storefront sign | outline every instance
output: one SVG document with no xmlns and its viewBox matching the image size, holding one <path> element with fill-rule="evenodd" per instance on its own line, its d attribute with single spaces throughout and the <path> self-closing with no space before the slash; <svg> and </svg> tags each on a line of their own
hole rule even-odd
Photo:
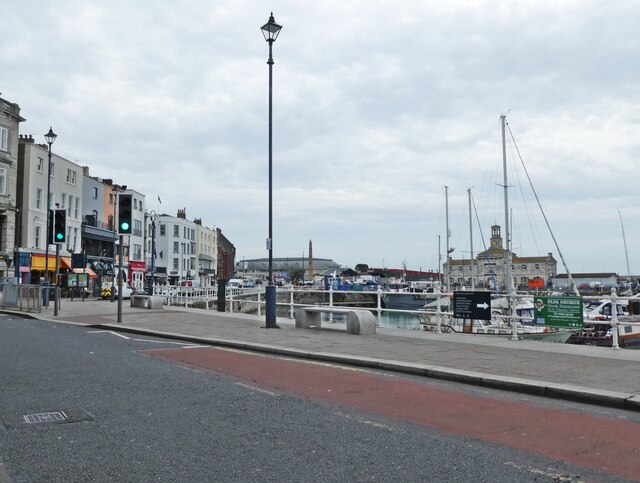
<svg viewBox="0 0 640 483">
<path fill-rule="evenodd" d="M 534 299 L 534 325 L 540 325 L 557 327 L 580 328 L 583 326 L 583 302 L 581 297 L 564 297 L 542 296 L 536 296 Z"/>
</svg>

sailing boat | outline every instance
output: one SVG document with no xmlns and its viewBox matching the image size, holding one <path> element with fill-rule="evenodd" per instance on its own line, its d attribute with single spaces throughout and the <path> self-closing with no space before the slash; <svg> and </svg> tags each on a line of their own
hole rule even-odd
<svg viewBox="0 0 640 483">
<path fill-rule="evenodd" d="M 513 262 L 512 242 L 510 230 L 511 229 L 509 205 L 506 146 L 506 132 L 507 128 L 506 115 L 500 115 L 502 146 L 504 207 L 505 248 L 502 247 L 502 238 L 500 234 L 500 227 L 495 224 L 492 228 L 492 244 L 494 261 L 498 253 L 500 257 L 504 256 L 504 291 L 507 297 L 502 301 L 506 302 L 503 316 L 510 326 L 511 340 L 519 340 L 519 336 L 525 330 L 525 324 L 521 324 L 519 333 L 518 320 L 523 320 L 522 315 L 526 311 L 525 318 L 533 319 L 526 316 L 531 314 L 532 304 L 530 300 L 518 303 L 515 291 L 512 266 Z M 565 260 L 554 236 L 531 181 L 527 173 L 530 185 L 560 257 L 567 273 L 571 286 L 577 291 L 570 272 L 567 267 Z M 526 327 L 529 332 L 541 332 L 550 329 L 543 327 L 530 327 Z M 473 272 L 474 263 L 472 250 L 471 262 L 472 272 L 472 285 L 474 285 Z M 450 269 L 450 262 L 447 258 L 447 276 Z M 427 317 L 426 323 L 431 324 L 432 317 Z M 492 277 L 496 288 L 495 278 L 492 272 Z M 470 219 L 471 217 L 471 200 L 470 202 Z M 488 269 L 492 270 L 491 262 Z M 568 337 L 568 334 L 563 334 L 563 337 Z M 478 254 L 479 259 L 483 254 Z M 473 242 L 471 237 L 471 247 Z"/>
</svg>

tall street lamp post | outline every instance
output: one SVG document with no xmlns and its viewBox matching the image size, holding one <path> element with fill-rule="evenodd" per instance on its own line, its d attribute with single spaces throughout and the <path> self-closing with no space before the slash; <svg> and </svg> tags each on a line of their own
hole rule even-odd
<svg viewBox="0 0 640 483">
<path fill-rule="evenodd" d="M 151 266 L 150 271 L 151 275 L 149 278 L 150 286 L 148 291 L 149 295 L 154 295 L 155 281 L 155 257 L 156 249 L 155 245 L 156 227 L 156 220 L 157 214 L 154 209 L 149 212 L 149 217 L 151 221 L 151 259 L 150 264 Z"/>
<path fill-rule="evenodd" d="M 272 206 L 272 68 L 274 62 L 272 56 L 272 46 L 278 36 L 282 26 L 276 23 L 272 12 L 268 21 L 261 29 L 265 39 L 269 45 L 269 58 L 267 62 L 269 66 L 269 165 L 268 169 L 269 193 L 269 214 L 268 229 L 267 248 L 269 255 L 269 268 L 268 283 L 265 294 L 266 302 L 266 328 L 276 328 L 276 290 L 273 279 L 273 255 Z"/>
<path fill-rule="evenodd" d="M 52 151 L 52 145 L 58 136 L 52 131 L 52 126 L 49 130 L 45 137 L 46 141 L 48 144 L 48 166 L 47 189 L 47 217 L 45 243 L 46 246 L 45 251 L 45 273 L 46 281 L 44 297 L 44 305 L 48 307 L 49 303 L 49 281 L 50 283 L 48 258 L 49 252 L 49 246 L 51 231 L 51 217 L 50 215 L 51 205 L 50 201 L 51 181 Z"/>
</svg>

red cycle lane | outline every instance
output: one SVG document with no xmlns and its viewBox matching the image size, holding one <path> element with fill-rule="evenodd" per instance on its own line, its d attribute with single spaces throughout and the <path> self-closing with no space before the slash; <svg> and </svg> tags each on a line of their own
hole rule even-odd
<svg viewBox="0 0 640 483">
<path fill-rule="evenodd" d="M 603 472 L 640 480 L 640 424 L 629 421 L 540 406 L 530 403 L 469 394 L 461 391 L 426 385 L 409 379 L 309 362 L 207 347 L 192 349 L 149 350 L 143 352 L 196 368 L 209 370 L 250 381 L 264 388 L 353 407 L 365 411 L 404 421 L 425 425 L 444 431 L 504 445 Z"/>
</svg>

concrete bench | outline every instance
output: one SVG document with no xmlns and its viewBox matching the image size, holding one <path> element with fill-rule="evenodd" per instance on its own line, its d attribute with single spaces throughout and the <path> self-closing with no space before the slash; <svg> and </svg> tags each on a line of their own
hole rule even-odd
<svg viewBox="0 0 640 483">
<path fill-rule="evenodd" d="M 369 310 L 346 309 L 314 306 L 312 307 L 304 307 L 296 309 L 295 316 L 295 328 L 321 328 L 321 319 L 322 313 L 341 313 L 347 315 L 347 333 L 361 335 L 376 334 L 376 320 L 373 314 Z"/>
<path fill-rule="evenodd" d="M 159 296 L 139 295 L 131 295 L 131 307 L 137 308 L 158 309 L 163 309 L 163 297 Z"/>
</svg>

